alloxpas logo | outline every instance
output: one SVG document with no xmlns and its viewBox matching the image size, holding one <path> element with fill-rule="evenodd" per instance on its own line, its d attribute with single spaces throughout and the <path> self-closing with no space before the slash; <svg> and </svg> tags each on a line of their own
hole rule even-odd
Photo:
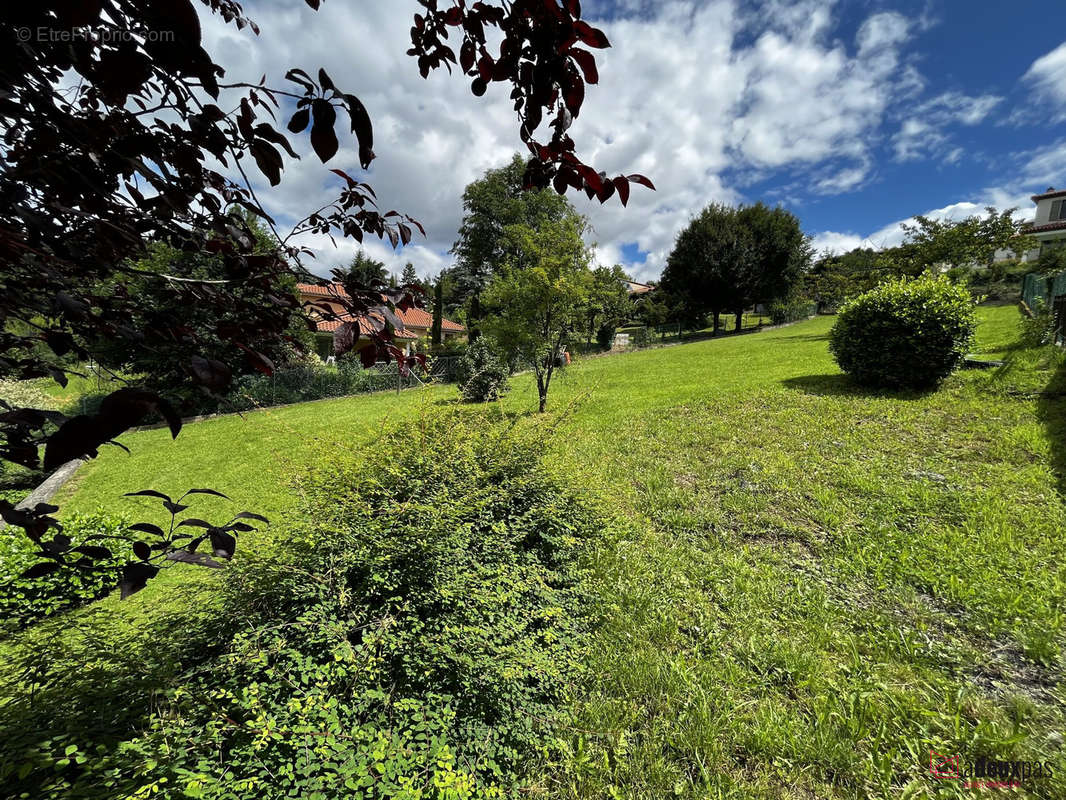
<svg viewBox="0 0 1066 800">
<path fill-rule="evenodd" d="M 964 788 L 1017 788 L 1027 782 L 1050 777 L 1053 771 L 1051 763 L 1035 761 L 1002 761 L 984 758 L 979 758 L 971 763 L 964 762 L 958 754 L 946 755 L 929 750 L 929 776 L 935 779 L 961 781 Z"/>
</svg>

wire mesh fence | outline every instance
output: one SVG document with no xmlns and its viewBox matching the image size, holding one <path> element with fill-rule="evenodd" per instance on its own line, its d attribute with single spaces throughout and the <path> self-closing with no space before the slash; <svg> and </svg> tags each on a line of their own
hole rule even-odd
<svg viewBox="0 0 1066 800">
<path fill-rule="evenodd" d="M 1066 294 L 1066 271 L 1050 276 L 1046 276 L 1035 273 L 1030 273 L 1023 278 L 1022 287 L 1022 300 L 1034 313 L 1038 313 L 1041 308 L 1049 309 L 1052 305 L 1055 298 Z"/>
<path fill-rule="evenodd" d="M 1047 310 L 1053 316 L 1053 339 L 1055 344 L 1066 345 L 1066 270 L 1052 276 L 1046 276 L 1031 272 L 1023 278 L 1022 289 L 1022 301 L 1032 313 L 1037 314 Z"/>
</svg>

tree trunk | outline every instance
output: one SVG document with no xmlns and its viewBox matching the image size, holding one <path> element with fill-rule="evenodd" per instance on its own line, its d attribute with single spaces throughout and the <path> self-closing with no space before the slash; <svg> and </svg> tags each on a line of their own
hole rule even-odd
<svg viewBox="0 0 1066 800">
<path fill-rule="evenodd" d="M 480 299 L 479 293 L 475 293 L 471 296 L 470 313 L 468 323 L 468 342 L 473 343 L 480 335 L 480 331 L 478 325 L 481 316 Z"/>
<path fill-rule="evenodd" d="M 720 328 L 720 322 L 721 312 L 718 308 L 713 311 L 713 335 L 717 336 Z"/>
<path fill-rule="evenodd" d="M 537 381 L 539 400 L 539 413 L 543 413 L 546 408 L 546 403 L 552 375 L 558 351 L 558 347 L 552 349 L 548 357 L 547 362 L 542 371 L 537 370 Z"/>
<path fill-rule="evenodd" d="M 539 400 L 539 413 L 543 413 L 545 411 L 547 395 L 547 385 L 544 376 L 538 371 L 536 376 Z"/>
<path fill-rule="evenodd" d="M 737 310 L 735 313 L 735 318 L 736 322 L 735 327 L 735 332 L 740 332 L 742 328 L 743 320 L 743 310 Z"/>
<path fill-rule="evenodd" d="M 438 279 L 434 291 L 434 300 L 431 341 L 433 348 L 439 348 L 442 343 L 443 296 L 442 280 Z"/>
</svg>

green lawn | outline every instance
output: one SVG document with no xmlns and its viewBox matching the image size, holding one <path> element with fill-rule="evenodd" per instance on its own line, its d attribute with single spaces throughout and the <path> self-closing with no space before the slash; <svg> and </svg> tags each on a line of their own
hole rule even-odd
<svg viewBox="0 0 1066 800">
<path fill-rule="evenodd" d="M 1024 791 L 1036 797 L 1066 797 L 1066 761 L 1063 757 L 1062 611 L 1066 593 L 1066 504 L 1063 499 L 1065 402 L 1028 391 L 1062 378 L 1032 358 L 1014 371 L 958 373 L 934 394 L 900 395 L 861 392 L 840 375 L 827 351 L 828 317 L 770 331 L 580 361 L 553 382 L 549 414 L 538 419 L 533 381 L 519 375 L 501 408 L 524 424 L 543 425 L 549 436 L 550 464 L 618 516 L 626 535 L 600 552 L 593 571 L 603 623 L 589 653 L 591 678 L 573 694 L 582 714 L 579 729 L 558 732 L 564 754 L 539 765 L 529 794 L 568 797 L 970 797 L 974 790 L 928 777 L 929 752 L 1051 762 L 1055 776 L 1027 781 Z M 63 502 L 68 511 L 102 507 L 152 520 L 156 504 L 121 498 L 121 492 L 148 487 L 178 493 L 191 486 L 212 486 L 235 500 L 198 500 L 198 517 L 246 508 L 271 515 L 280 534 L 294 501 L 289 478 L 340 449 L 371 446 L 383 424 L 414 424 L 425 413 L 470 413 L 454 403 L 454 387 L 438 388 L 326 401 L 189 425 L 174 442 L 161 430 L 123 436 L 133 455 L 112 449 L 84 468 Z M 41 660 L 42 642 L 53 635 L 64 656 L 42 668 L 69 669 L 69 686 L 94 687 L 101 702 L 138 704 L 173 671 L 186 645 L 171 623 L 192 624 L 211 608 L 211 574 L 178 568 L 127 602 L 109 599 L 6 645 L 6 677 Z M 983 308 L 976 352 L 993 359 L 1009 354 L 1019 315 L 1013 307 Z M 67 667 L 70 652 L 86 654 L 92 669 Z M 52 726 L 72 718 L 56 695 Z"/>
</svg>

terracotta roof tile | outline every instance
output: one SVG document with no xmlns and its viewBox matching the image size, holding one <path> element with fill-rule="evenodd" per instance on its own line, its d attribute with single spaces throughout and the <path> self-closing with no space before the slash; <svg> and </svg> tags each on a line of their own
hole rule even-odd
<svg viewBox="0 0 1066 800">
<path fill-rule="evenodd" d="M 316 329 L 320 332 L 335 332 L 343 323 L 352 319 L 351 315 L 343 315 L 340 319 L 332 320 L 320 320 L 316 321 Z M 395 339 L 414 340 L 418 338 L 416 333 L 404 329 L 399 329 L 394 332 Z M 373 331 L 368 322 L 364 319 L 358 319 L 360 335 L 369 336 Z"/>
<path fill-rule="evenodd" d="M 1062 197 L 1066 197 L 1066 189 L 1060 190 L 1050 190 L 1050 191 L 1032 196 L 1031 199 L 1034 202 L 1044 199 L 1048 199 Z"/>
<path fill-rule="evenodd" d="M 396 313 L 405 328 L 429 330 L 432 326 L 432 315 L 423 309 L 414 308 L 404 311 L 397 309 Z M 342 286 L 333 284 L 335 291 L 328 286 L 298 283 L 297 288 L 301 295 L 310 298 L 327 298 L 334 296 L 348 297 Z M 442 319 L 442 330 L 448 332 L 462 332 L 466 330 L 463 325 L 447 319 Z M 321 321 L 317 323 L 319 331 L 332 331 L 339 327 L 339 322 L 333 321 Z M 404 330 L 402 335 L 397 331 L 398 338 L 417 338 L 417 332 Z M 360 328 L 360 333 L 367 333 L 369 329 L 364 330 L 365 325 L 361 323 Z"/>
<path fill-rule="evenodd" d="M 1029 233 L 1051 231 L 1066 229 L 1066 219 L 1054 222 L 1044 223 L 1040 225 L 1030 225 L 1023 230 L 1023 233 Z"/>
</svg>

